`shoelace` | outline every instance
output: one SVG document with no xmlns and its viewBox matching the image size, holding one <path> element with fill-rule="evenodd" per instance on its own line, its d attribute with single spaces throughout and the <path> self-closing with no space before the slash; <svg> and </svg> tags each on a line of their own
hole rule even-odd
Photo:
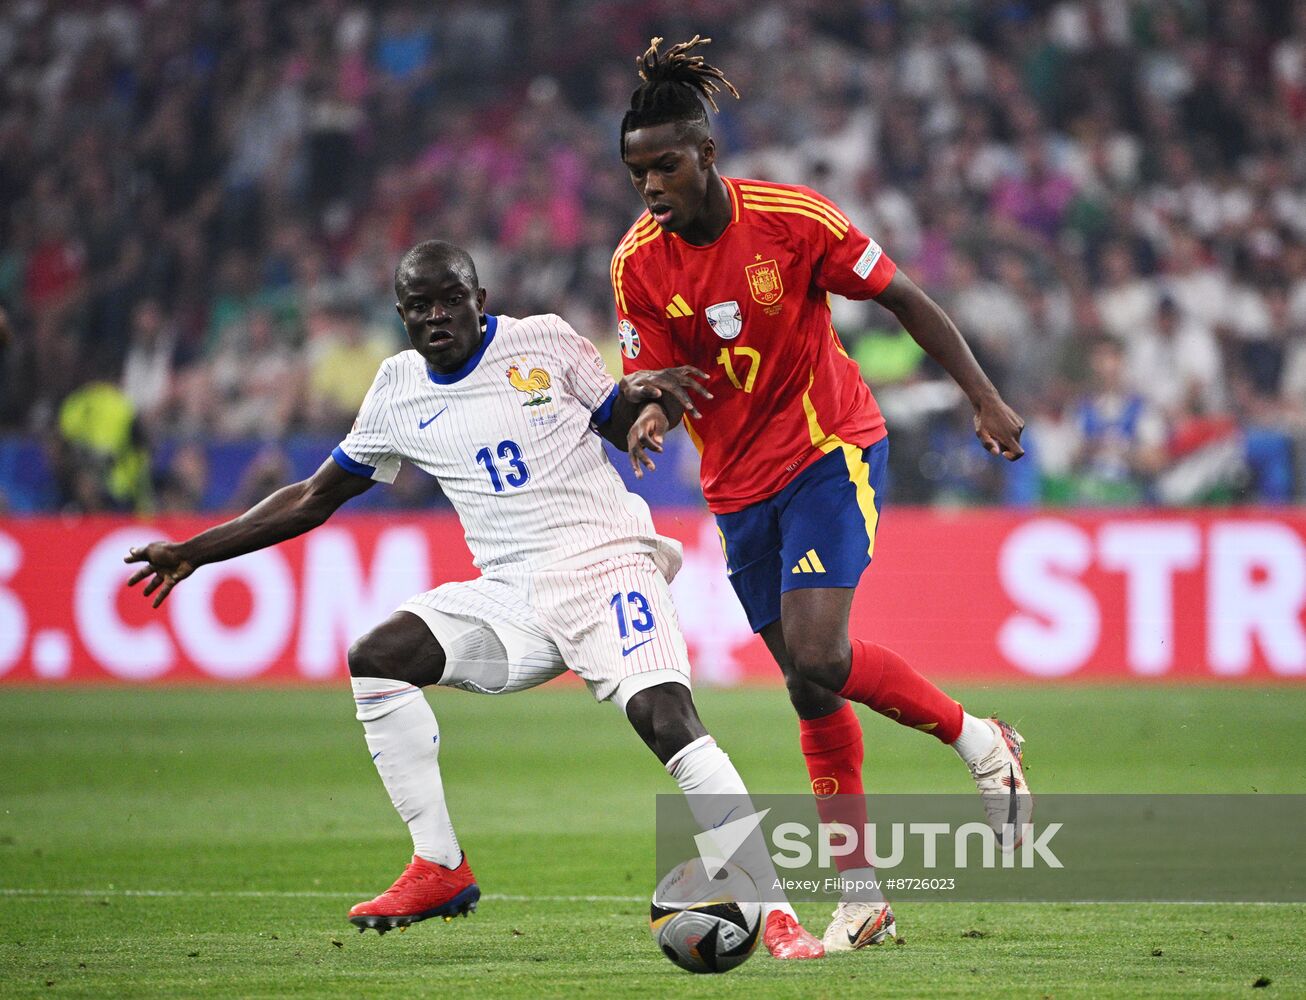
<svg viewBox="0 0 1306 1000">
<path fill-rule="evenodd" d="M 795 920 L 786 913 L 780 913 L 777 920 L 769 922 L 772 926 L 788 931 L 796 926 Z"/>
<path fill-rule="evenodd" d="M 412 883 L 426 880 L 432 877 L 433 873 L 427 870 L 418 867 L 410 864 L 387 892 L 393 892 L 405 888 Z"/>
</svg>

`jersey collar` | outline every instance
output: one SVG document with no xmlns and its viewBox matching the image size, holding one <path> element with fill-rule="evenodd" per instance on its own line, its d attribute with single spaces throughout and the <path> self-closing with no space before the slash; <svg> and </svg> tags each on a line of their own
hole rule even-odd
<svg viewBox="0 0 1306 1000">
<path fill-rule="evenodd" d="M 460 381 L 472 373 L 495 337 L 498 320 L 496 315 L 486 314 L 486 330 L 481 344 L 474 354 L 455 372 L 444 374 L 435 372 L 428 366 L 424 366 L 431 382 L 442 385 L 449 385 Z"/>
</svg>

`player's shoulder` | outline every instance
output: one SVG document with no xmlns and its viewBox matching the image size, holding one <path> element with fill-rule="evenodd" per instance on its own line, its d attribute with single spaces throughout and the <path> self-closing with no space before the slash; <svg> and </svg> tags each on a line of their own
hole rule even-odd
<svg viewBox="0 0 1306 1000">
<path fill-rule="evenodd" d="M 618 243 L 612 258 L 613 271 L 624 261 L 641 254 L 647 254 L 661 232 L 660 228 L 649 212 L 645 210 L 626 232 Z"/>
<path fill-rule="evenodd" d="M 424 369 L 425 362 L 415 350 L 409 349 L 397 353 L 382 360 L 377 369 L 368 396 L 372 406 L 387 406 L 392 404 L 397 396 L 409 391 L 412 385 L 416 384 L 419 375 Z"/>
<path fill-rule="evenodd" d="M 542 313 L 515 319 L 505 328 L 501 317 L 500 334 L 509 350 L 521 350 L 526 349 L 562 352 L 569 355 L 574 354 L 578 343 L 585 340 L 564 317 L 554 313 Z"/>
<path fill-rule="evenodd" d="M 566 319 L 556 313 L 541 313 L 518 318 L 500 317 L 500 332 L 517 338 L 566 335 L 579 336 Z M 508 318 L 508 323 L 503 322 Z"/>
<path fill-rule="evenodd" d="M 381 382 L 391 380 L 404 364 L 404 356 L 410 354 L 416 356 L 416 352 L 410 349 L 384 358 L 380 363 L 375 374 L 375 380 Z"/>
<path fill-rule="evenodd" d="M 409 348 L 386 358 L 379 365 L 374 381 L 377 391 L 381 393 L 381 399 L 390 399 L 407 394 L 425 385 L 427 378 L 426 360 L 414 349 Z"/>
<path fill-rule="evenodd" d="M 732 179 L 738 192 L 742 218 L 755 225 L 775 224 L 790 227 L 824 227 L 841 240 L 852 223 L 833 201 L 811 188 L 805 186 L 750 179 Z"/>
<path fill-rule="evenodd" d="M 739 178 L 730 178 L 731 182 L 738 188 L 742 199 L 757 201 L 769 197 L 787 196 L 814 201 L 826 205 L 834 205 L 833 201 L 814 189 L 800 184 L 788 184 L 766 180 Z"/>
<path fill-rule="evenodd" d="M 422 373 L 425 368 L 425 359 L 415 350 L 410 348 L 399 352 L 384 359 L 379 366 L 377 374 L 378 378 L 394 379 L 408 373 Z"/>
</svg>

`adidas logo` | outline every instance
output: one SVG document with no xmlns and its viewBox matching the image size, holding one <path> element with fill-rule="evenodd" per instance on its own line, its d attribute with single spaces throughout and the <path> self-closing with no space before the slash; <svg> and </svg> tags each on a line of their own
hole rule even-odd
<svg viewBox="0 0 1306 1000">
<path fill-rule="evenodd" d="M 825 569 L 814 549 L 809 549 L 807 552 L 791 570 L 792 574 L 820 573 L 824 573 Z"/>
<path fill-rule="evenodd" d="M 671 301 L 666 307 L 666 313 L 667 317 L 680 318 L 688 317 L 692 315 L 692 311 L 680 294 L 676 294 Z"/>
</svg>

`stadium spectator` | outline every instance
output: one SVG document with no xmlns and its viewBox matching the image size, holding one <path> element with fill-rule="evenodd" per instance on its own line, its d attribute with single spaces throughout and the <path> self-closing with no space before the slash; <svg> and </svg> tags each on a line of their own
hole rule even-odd
<svg viewBox="0 0 1306 1000">
<path fill-rule="evenodd" d="M 1129 379 L 1150 405 L 1171 418 L 1190 412 L 1212 415 L 1226 413 L 1224 368 L 1219 345 L 1211 328 L 1192 316 L 1183 316 L 1173 299 L 1165 295 L 1156 306 L 1154 322 L 1140 321 L 1125 339 Z"/>
<path fill-rule="evenodd" d="M 157 411 L 141 396 L 142 418 L 178 435 L 247 434 L 251 415 L 268 411 L 269 382 L 223 374 L 248 341 L 252 315 L 267 314 L 281 363 L 309 372 L 317 362 L 314 315 L 349 308 L 397 338 L 388 286 L 393 255 L 416 239 L 439 234 L 471 248 L 503 307 L 580 316 L 606 356 L 615 357 L 605 255 L 629 222 L 624 178 L 610 168 L 610 136 L 628 96 L 626 49 L 670 29 L 662 6 L 616 0 L 601 7 L 575 2 L 448 4 L 435 13 L 408 0 L 197 5 L 175 0 L 74 5 L 35 0 L 0 6 L 0 294 L 17 332 L 1 363 L 0 431 L 54 434 L 61 402 L 89 375 L 142 391 L 144 348 L 133 344 L 140 302 L 154 302 L 172 346 L 173 401 Z M 752 5 L 729 0 L 695 9 L 691 30 L 716 35 L 717 57 L 752 97 L 713 122 L 736 170 L 762 178 L 805 182 L 834 196 L 863 227 L 882 234 L 904 268 L 972 321 L 964 329 L 983 351 L 1004 358 L 1010 386 L 1037 413 L 1060 406 L 1054 374 L 1085 375 L 1085 348 L 1102 329 L 1126 345 L 1126 381 L 1149 395 L 1159 386 L 1138 376 L 1136 339 L 1155 345 L 1157 303 L 1167 294 L 1178 305 L 1181 334 L 1196 323 L 1220 344 L 1222 406 L 1245 443 L 1264 430 L 1302 427 L 1301 376 L 1290 375 L 1306 316 L 1306 10 L 1277 0 L 1003 4 L 964 0 L 948 3 Z M 293 418 L 273 415 L 266 434 L 328 434 L 331 415 L 299 408 Z M 853 353 L 868 313 L 842 304 L 834 319 Z M 1231 489 L 1237 499 L 1269 498 L 1273 479 L 1256 472 Z M 926 417 L 922 431 L 946 442 L 947 406 Z M 1282 331 L 1276 287 L 1284 288 L 1292 333 Z"/>
<path fill-rule="evenodd" d="M 173 452 L 166 467 L 158 471 L 155 486 L 159 511 L 164 514 L 194 511 L 202 507 L 208 487 L 210 470 L 206 449 L 198 442 L 190 441 L 182 444 Z"/>
<path fill-rule="evenodd" d="M 79 387 L 64 399 L 58 414 L 58 437 L 55 443 L 55 463 L 65 509 L 86 513 L 110 510 L 148 512 L 153 505 L 149 476 L 149 452 L 130 399 L 116 386 L 108 382 L 92 381 Z"/>
<path fill-rule="evenodd" d="M 1153 478 L 1166 467 L 1166 429 L 1163 419 L 1127 381 L 1123 347 L 1112 339 L 1102 337 L 1092 347 L 1089 360 L 1093 380 L 1089 392 L 1073 404 L 1070 428 L 1074 433 L 1070 451 L 1077 501 L 1092 504 L 1136 504 L 1148 499 Z"/>
<path fill-rule="evenodd" d="M 351 311 L 338 311 L 311 318 L 309 343 L 307 349 L 310 365 L 307 399 L 309 418 L 317 426 L 346 430 L 353 420 L 380 363 L 395 351 L 396 343 L 365 327 L 360 316 Z"/>
<path fill-rule="evenodd" d="M 176 349 L 176 332 L 168 323 L 161 304 L 151 297 L 138 303 L 133 313 L 129 345 L 124 363 L 121 384 L 122 390 L 147 428 L 156 431 L 158 421 L 171 400 L 173 362 Z"/>
<path fill-rule="evenodd" d="M 30 381 L 24 377 L 28 360 L 6 310 L 0 305 L 0 424 L 16 422 L 23 417 L 27 395 L 24 389 L 30 386 Z"/>
<path fill-rule="evenodd" d="M 1126 342 L 1140 329 L 1151 326 L 1154 321 L 1157 307 L 1157 291 L 1154 283 L 1139 275 L 1130 246 L 1122 242 L 1114 242 L 1106 247 L 1102 254 L 1102 285 L 1095 297 L 1097 311 L 1107 332 Z"/>
</svg>

